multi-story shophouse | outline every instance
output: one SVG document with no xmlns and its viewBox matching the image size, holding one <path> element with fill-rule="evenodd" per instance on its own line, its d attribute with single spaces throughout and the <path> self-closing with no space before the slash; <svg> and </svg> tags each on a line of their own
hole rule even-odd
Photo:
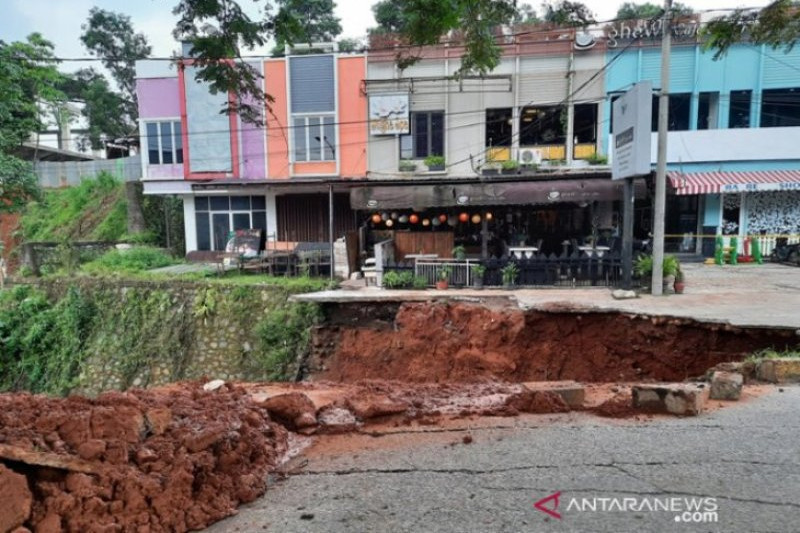
<svg viewBox="0 0 800 533">
<path fill-rule="evenodd" d="M 777 235 L 798 235 L 800 229 L 800 50 L 783 51 L 746 43 L 733 46 L 727 53 L 716 59 L 714 50 L 705 51 L 698 37 L 699 17 L 680 21 L 674 26 L 670 66 L 669 103 L 669 126 L 667 158 L 670 187 L 666 213 L 667 249 L 674 251 L 702 251 L 707 257 L 713 253 L 716 234 L 737 235 L 741 250 L 746 236 L 759 236 L 764 253 L 770 251 Z M 606 28 L 606 89 L 610 97 L 605 104 L 607 117 L 613 97 L 641 80 L 652 80 L 654 88 L 660 88 L 661 25 L 634 21 L 617 23 Z M 640 227 L 650 227 L 650 209 L 639 209 Z M 611 123 L 603 123 L 603 148 L 610 146 Z M 656 129 L 657 100 L 654 95 L 652 128 Z M 655 169 L 656 137 L 654 133 L 651 153 Z"/>
</svg>

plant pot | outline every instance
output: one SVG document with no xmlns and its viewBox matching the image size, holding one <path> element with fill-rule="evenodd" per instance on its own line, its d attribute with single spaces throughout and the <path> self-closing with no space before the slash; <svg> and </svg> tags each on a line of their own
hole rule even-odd
<svg viewBox="0 0 800 533">
<path fill-rule="evenodd" d="M 675 280 L 675 276 L 673 275 L 663 276 L 663 294 L 670 294 L 675 292 L 674 288 Z"/>
<path fill-rule="evenodd" d="M 483 289 L 484 286 L 483 279 L 477 278 L 473 280 L 473 282 L 472 287 L 476 289 Z"/>
<path fill-rule="evenodd" d="M 436 283 L 436 289 L 440 290 L 444 290 L 448 289 L 449 285 L 448 281 L 446 280 L 438 280 Z"/>
<path fill-rule="evenodd" d="M 516 175 L 519 173 L 518 169 L 504 169 L 500 171 L 502 175 Z"/>
<path fill-rule="evenodd" d="M 507 290 L 511 290 L 515 289 L 516 285 L 515 283 L 511 282 L 512 283 L 504 282 L 503 284 L 503 288 Z"/>
<path fill-rule="evenodd" d="M 497 169 L 492 168 L 490 169 L 482 169 L 480 173 L 484 176 L 494 176 L 499 175 L 499 170 Z"/>
<path fill-rule="evenodd" d="M 445 165 L 443 164 L 441 165 L 430 165 L 427 167 L 429 172 L 444 171 L 445 169 Z"/>
<path fill-rule="evenodd" d="M 685 289 L 685 282 L 683 281 L 675 281 L 674 284 L 674 289 L 676 294 L 683 294 Z"/>
</svg>

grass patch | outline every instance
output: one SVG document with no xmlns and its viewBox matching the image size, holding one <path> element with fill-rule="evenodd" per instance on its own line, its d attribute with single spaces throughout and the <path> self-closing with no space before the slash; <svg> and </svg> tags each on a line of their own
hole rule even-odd
<svg viewBox="0 0 800 533">
<path fill-rule="evenodd" d="M 788 350 L 780 351 L 769 348 L 767 349 L 760 350 L 752 354 L 745 359 L 746 362 L 751 362 L 756 363 L 763 360 L 770 359 L 795 358 L 800 358 L 800 350 Z"/>
<path fill-rule="evenodd" d="M 126 250 L 112 250 L 104 254 L 95 260 L 82 265 L 81 268 L 84 272 L 100 274 L 131 273 L 144 271 L 167 266 L 180 262 L 161 249 L 150 247 L 136 247 Z"/>
<path fill-rule="evenodd" d="M 124 184 L 107 173 L 101 173 L 94 179 L 84 180 L 77 186 L 45 191 L 42 200 L 38 202 L 30 202 L 26 207 L 20 223 L 24 240 L 30 242 L 38 242 L 42 241 L 57 242 L 67 240 L 100 240 L 115 241 L 125 234 L 127 222 L 127 206 L 124 193 Z"/>
</svg>

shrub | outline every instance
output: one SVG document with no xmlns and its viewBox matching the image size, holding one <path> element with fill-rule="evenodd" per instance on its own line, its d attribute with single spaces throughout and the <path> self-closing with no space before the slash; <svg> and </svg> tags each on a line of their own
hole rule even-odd
<svg viewBox="0 0 800 533">
<path fill-rule="evenodd" d="M 441 166 L 445 165 L 445 159 L 443 156 L 435 155 L 430 155 L 424 159 L 424 162 L 427 167 L 432 167 Z"/>
<path fill-rule="evenodd" d="M 514 262 L 510 262 L 501 270 L 503 282 L 506 285 L 513 285 L 516 281 L 519 271 L 518 265 Z"/>
<path fill-rule="evenodd" d="M 151 247 L 135 247 L 127 250 L 111 250 L 97 259 L 82 266 L 82 270 L 91 273 L 138 272 L 171 265 L 179 262 L 163 250 Z"/>
</svg>

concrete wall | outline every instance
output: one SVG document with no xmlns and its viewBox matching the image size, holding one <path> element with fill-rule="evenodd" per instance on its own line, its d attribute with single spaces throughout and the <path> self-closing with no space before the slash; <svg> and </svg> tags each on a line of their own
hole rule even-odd
<svg viewBox="0 0 800 533">
<path fill-rule="evenodd" d="M 122 181 L 137 181 L 142 178 L 141 155 L 136 155 L 126 158 L 97 160 L 89 161 L 50 162 L 42 161 L 37 162 L 35 169 L 40 185 L 45 188 L 58 188 L 78 185 L 85 179 L 93 179 L 101 172 L 107 172 Z"/>
</svg>

